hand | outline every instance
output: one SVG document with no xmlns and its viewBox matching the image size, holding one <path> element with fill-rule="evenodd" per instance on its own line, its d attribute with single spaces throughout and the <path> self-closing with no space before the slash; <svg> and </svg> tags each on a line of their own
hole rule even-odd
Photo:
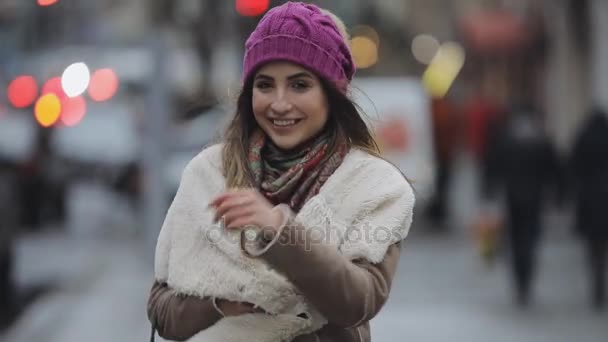
<svg viewBox="0 0 608 342">
<path fill-rule="evenodd" d="M 236 302 L 223 299 L 216 299 L 216 304 L 218 308 L 223 314 L 225 317 L 232 316 L 237 316 L 245 314 L 254 313 L 262 313 L 266 312 L 263 309 L 255 307 L 253 304 L 245 302 Z"/>
<path fill-rule="evenodd" d="M 273 205 L 256 190 L 237 190 L 223 193 L 214 199 L 209 206 L 215 208 L 216 212 L 213 222 L 216 222 L 223 217 L 225 227 L 232 229 L 239 229 L 246 226 L 256 226 L 262 228 L 266 228 L 270 227 L 276 231 L 279 229 L 283 219 L 282 211 L 274 209 Z"/>
</svg>

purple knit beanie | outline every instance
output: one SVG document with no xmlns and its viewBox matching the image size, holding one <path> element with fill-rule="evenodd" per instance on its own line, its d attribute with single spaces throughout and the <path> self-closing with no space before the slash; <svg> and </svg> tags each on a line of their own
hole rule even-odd
<svg viewBox="0 0 608 342">
<path fill-rule="evenodd" d="M 266 13 L 248 39 L 245 45 L 245 54 L 243 64 L 243 81 L 247 80 L 262 65 L 272 61 L 283 60 L 298 64 L 314 72 L 319 76 L 331 81 L 338 89 L 345 92 L 355 72 L 355 65 L 348 46 L 333 20 L 322 12 L 320 8 L 314 5 L 297 2 L 288 2 L 272 9 Z"/>
</svg>

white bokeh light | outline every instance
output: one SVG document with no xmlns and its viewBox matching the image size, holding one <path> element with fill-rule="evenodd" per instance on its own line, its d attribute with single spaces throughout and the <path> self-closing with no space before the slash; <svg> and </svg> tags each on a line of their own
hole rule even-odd
<svg viewBox="0 0 608 342">
<path fill-rule="evenodd" d="M 428 34 L 422 34 L 415 37 L 412 43 L 412 52 L 416 60 L 423 64 L 428 65 L 435 56 L 439 50 L 440 44 L 438 40 L 432 36 Z"/>
<path fill-rule="evenodd" d="M 61 83 L 63 90 L 67 96 L 71 97 L 75 97 L 80 95 L 84 93 L 88 87 L 90 82 L 90 73 L 89 69 L 85 63 L 80 62 L 72 64 L 66 68 L 62 75 L 61 79 Z"/>
</svg>

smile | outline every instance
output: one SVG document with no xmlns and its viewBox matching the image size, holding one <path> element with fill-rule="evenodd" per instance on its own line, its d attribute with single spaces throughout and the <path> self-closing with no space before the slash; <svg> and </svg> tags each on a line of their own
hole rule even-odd
<svg viewBox="0 0 608 342">
<path fill-rule="evenodd" d="M 288 127 L 293 126 L 300 122 L 301 120 L 302 119 L 298 119 L 278 120 L 271 120 L 273 119 L 269 120 L 272 122 L 274 126 L 279 127 Z"/>
</svg>

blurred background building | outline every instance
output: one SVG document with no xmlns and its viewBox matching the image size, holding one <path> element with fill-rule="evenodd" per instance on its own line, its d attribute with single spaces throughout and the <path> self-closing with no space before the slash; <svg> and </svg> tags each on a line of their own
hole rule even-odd
<svg viewBox="0 0 608 342">
<path fill-rule="evenodd" d="M 320 0 L 308 1 L 329 9 L 343 19 L 351 34 L 351 48 L 358 67 L 352 94 L 364 110 L 385 154 L 410 177 L 418 194 L 417 214 L 388 307 L 373 323 L 375 341 L 399 341 L 410 338 L 433 341 L 457 340 L 540 341 L 550 340 L 607 341 L 606 314 L 589 311 L 589 303 L 601 312 L 603 294 L 608 226 L 599 217 L 592 237 L 579 233 L 582 194 L 581 177 L 592 177 L 593 197 L 603 202 L 608 174 L 602 164 L 604 142 L 588 143 L 595 156 L 584 167 L 602 170 L 591 176 L 580 176 L 575 149 L 590 115 L 608 110 L 608 0 Z M 243 44 L 263 13 L 285 0 L 0 0 L 0 337 L 7 341 L 142 340 L 148 332 L 144 303 L 152 280 L 152 262 L 155 240 L 186 163 L 205 146 L 217 140 L 234 107 L 232 103 L 239 91 Z M 513 235 L 514 217 L 509 196 L 514 189 L 497 160 L 512 160 L 514 150 L 503 148 L 506 140 L 528 152 L 528 137 L 544 137 L 554 152 L 555 164 L 532 157 L 514 162 L 527 182 L 534 163 L 545 166 L 556 181 L 548 196 L 539 196 L 538 244 Z M 515 264 L 524 262 L 534 271 L 530 302 L 510 302 L 518 288 Z M 533 121 L 513 120 L 523 112 L 533 113 Z M 597 205 L 590 215 L 603 210 Z"/>
</svg>

